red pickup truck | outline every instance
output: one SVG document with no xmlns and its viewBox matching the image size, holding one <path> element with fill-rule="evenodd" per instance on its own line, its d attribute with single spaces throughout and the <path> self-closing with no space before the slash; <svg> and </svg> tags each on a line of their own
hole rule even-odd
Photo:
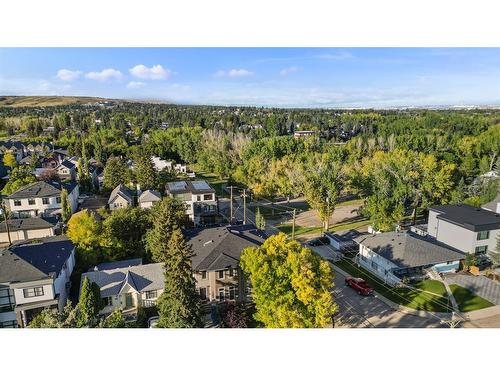
<svg viewBox="0 0 500 375">
<path fill-rule="evenodd" d="M 374 289 L 369 286 L 364 279 L 351 277 L 346 277 L 345 280 L 345 285 L 350 287 L 354 289 L 359 295 L 363 295 L 367 296 L 369 295 L 373 295 L 374 291 Z"/>
</svg>

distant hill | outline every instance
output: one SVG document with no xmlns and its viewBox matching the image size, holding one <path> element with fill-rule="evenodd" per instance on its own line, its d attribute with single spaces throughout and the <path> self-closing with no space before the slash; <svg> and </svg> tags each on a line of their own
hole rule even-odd
<svg viewBox="0 0 500 375">
<path fill-rule="evenodd" d="M 26 107 L 49 106 L 77 104 L 85 104 L 91 102 L 91 103 L 107 101 L 116 102 L 122 102 L 125 100 L 119 100 L 94 97 L 63 96 L 0 96 L 0 107 Z"/>
</svg>

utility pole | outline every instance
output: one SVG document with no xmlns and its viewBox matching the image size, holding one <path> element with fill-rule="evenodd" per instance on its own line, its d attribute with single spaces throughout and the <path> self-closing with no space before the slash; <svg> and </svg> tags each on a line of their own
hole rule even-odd
<svg viewBox="0 0 500 375">
<path fill-rule="evenodd" d="M 295 234 L 295 224 L 296 214 L 296 210 L 294 207 L 293 211 L 293 215 L 292 228 L 292 240 L 294 240 Z"/>
<path fill-rule="evenodd" d="M 243 192 L 243 223 L 245 226 L 246 222 L 246 189 L 244 189 Z"/>
<path fill-rule="evenodd" d="M 230 186 L 230 222 L 229 224 L 231 225 L 233 217 L 233 186 Z"/>
<path fill-rule="evenodd" d="M 9 246 L 12 245 L 10 230 L 8 222 L 7 212 L 5 208 L 3 200 L 2 200 L 0 204 L 1 206 L 1 208 L 0 208 L 3 212 L 5 224 L 6 229 L 8 237 L 9 245 Z"/>
</svg>

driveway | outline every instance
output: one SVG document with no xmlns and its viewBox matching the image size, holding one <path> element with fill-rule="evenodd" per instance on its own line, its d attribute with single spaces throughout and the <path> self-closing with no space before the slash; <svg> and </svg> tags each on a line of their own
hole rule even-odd
<svg viewBox="0 0 500 375">
<path fill-rule="evenodd" d="M 487 300 L 496 305 L 500 305 L 500 284 L 489 279 L 484 276 L 477 276 L 465 274 L 457 273 L 459 274 L 445 274 L 444 277 L 449 285 L 456 284 L 467 289 L 471 291 L 477 295 Z"/>
</svg>

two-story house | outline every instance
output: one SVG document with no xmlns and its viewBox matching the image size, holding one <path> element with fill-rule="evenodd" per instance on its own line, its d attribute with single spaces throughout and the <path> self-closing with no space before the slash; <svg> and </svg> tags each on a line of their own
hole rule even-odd
<svg viewBox="0 0 500 375">
<path fill-rule="evenodd" d="M 112 211 L 118 209 L 128 207 L 134 205 L 134 200 L 132 192 L 126 187 L 122 184 L 120 184 L 112 191 L 108 200 L 109 209 Z"/>
<path fill-rule="evenodd" d="M 161 201 L 161 195 L 158 191 L 152 190 L 147 190 L 143 192 L 142 192 L 139 197 L 138 199 L 138 203 L 141 208 L 151 208 L 155 202 Z"/>
<path fill-rule="evenodd" d="M 448 205 L 434 206 L 429 208 L 428 223 L 426 229 L 427 234 L 441 242 L 466 253 L 477 254 L 475 255 L 484 254 L 496 248 L 497 238 L 500 234 L 500 214 L 495 212 L 462 204 L 456 205 Z"/>
<path fill-rule="evenodd" d="M 166 185 L 166 195 L 179 199 L 186 204 L 186 216 L 193 222 L 195 226 L 214 224 L 220 222 L 220 218 L 218 206 L 218 202 L 216 197 L 215 190 L 204 180 L 197 181 L 182 181 L 168 182 Z"/>
<path fill-rule="evenodd" d="M 140 259 L 130 259 L 132 260 L 107 263 L 96 266 L 92 271 L 82 274 L 81 278 L 82 282 L 86 277 L 90 281 L 97 284 L 100 289 L 100 293 L 104 306 L 100 312 L 101 315 L 107 315 L 118 309 L 122 310 L 123 314 L 129 317 L 135 317 L 139 308 L 155 306 L 158 298 L 164 290 L 164 274 L 163 263 L 155 263 L 143 265 Z"/>
<path fill-rule="evenodd" d="M 192 259 L 192 266 L 197 288 L 202 300 L 207 302 L 214 301 L 220 302 L 225 301 L 245 301 L 248 297 L 248 285 L 238 263 L 242 252 L 247 247 L 261 246 L 267 237 L 266 233 L 251 225 L 239 225 L 190 230 L 185 232 L 195 255 Z"/>
<path fill-rule="evenodd" d="M 75 246 L 63 235 L 30 242 L 19 243 L 7 249 L 0 251 L 0 327 L 26 327 L 33 318 L 44 308 L 57 308 L 61 312 L 66 304 L 70 285 L 70 277 L 75 264 Z"/>
<path fill-rule="evenodd" d="M 77 164 L 77 160 L 75 159 L 65 159 L 54 169 L 61 180 L 68 180 L 75 181 L 77 176 L 77 172 L 76 168 Z"/>
<path fill-rule="evenodd" d="M 7 224 L 5 221 L 0 222 L 0 243 L 6 243 L 25 240 L 41 238 L 54 236 L 59 226 L 59 220 L 55 217 L 27 217 L 29 218 L 11 219 L 7 220 Z"/>
<path fill-rule="evenodd" d="M 63 189 L 66 189 L 72 213 L 76 211 L 78 206 L 79 188 L 77 182 L 64 183 L 53 181 L 39 181 L 26 185 L 10 195 L 4 198 L 7 207 L 14 218 L 32 217 L 39 216 L 55 216 L 61 214 L 61 194 Z"/>
</svg>

